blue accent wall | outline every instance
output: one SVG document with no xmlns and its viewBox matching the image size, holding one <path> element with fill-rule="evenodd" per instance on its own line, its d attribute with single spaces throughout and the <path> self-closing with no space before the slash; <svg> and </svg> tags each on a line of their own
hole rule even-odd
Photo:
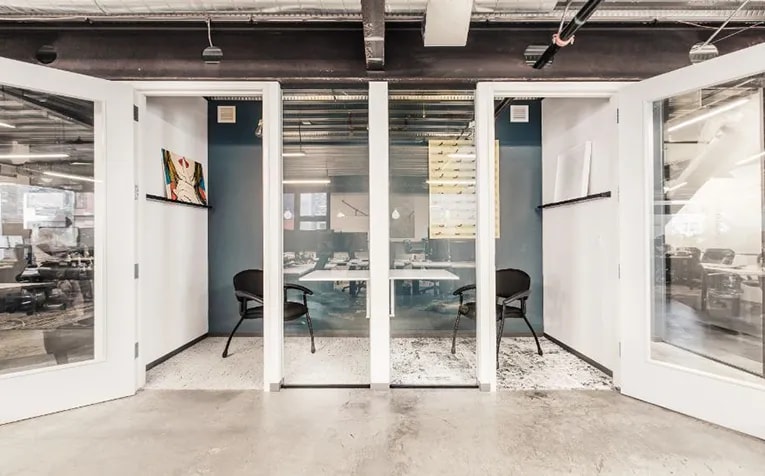
<svg viewBox="0 0 765 476">
<path fill-rule="evenodd" d="M 517 268 L 525 271 L 531 276 L 531 296 L 528 302 L 527 315 L 535 330 L 541 332 L 543 327 L 542 230 L 542 216 L 536 207 L 541 204 L 542 190 L 541 100 L 524 102 L 514 101 L 513 105 L 524 104 L 529 105 L 529 123 L 511 123 L 509 117 L 510 106 L 505 108 L 495 122 L 495 134 L 500 143 L 499 183 L 500 187 L 500 238 L 496 243 L 496 269 L 509 268 Z M 511 320 L 505 324 L 505 334 L 528 333 L 528 329 L 521 320 Z"/>
<path fill-rule="evenodd" d="M 262 140 L 255 135 L 258 122 L 262 116 L 262 103 L 258 101 L 208 101 L 208 180 L 209 202 L 213 209 L 208 213 L 209 303 L 209 333 L 214 334 L 227 334 L 232 330 L 239 318 L 237 301 L 235 300 L 232 279 L 237 272 L 250 268 L 262 269 L 263 232 L 262 227 Z M 217 105 L 236 105 L 236 124 L 218 124 L 217 119 Z M 244 322 L 237 333 L 262 333 L 262 320 Z"/>
</svg>

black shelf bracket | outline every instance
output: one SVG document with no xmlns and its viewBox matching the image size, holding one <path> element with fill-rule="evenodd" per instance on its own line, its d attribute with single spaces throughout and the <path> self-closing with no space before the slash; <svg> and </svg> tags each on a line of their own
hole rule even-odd
<svg viewBox="0 0 765 476">
<path fill-rule="evenodd" d="M 572 199 L 549 203 L 538 206 L 537 209 L 543 209 L 556 207 L 566 205 L 587 201 L 611 197 L 613 192 L 607 191 L 605 192 L 598 193 Z"/>
<path fill-rule="evenodd" d="M 208 205 L 203 205 L 187 202 L 185 202 L 169 199 L 165 197 L 151 194 L 146 194 L 146 200 L 165 202 L 175 204 L 183 205 L 192 207 L 208 209 L 212 209 L 212 207 Z"/>
</svg>

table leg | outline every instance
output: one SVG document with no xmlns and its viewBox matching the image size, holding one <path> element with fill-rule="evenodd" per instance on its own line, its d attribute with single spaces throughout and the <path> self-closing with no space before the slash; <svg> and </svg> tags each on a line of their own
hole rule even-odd
<svg viewBox="0 0 765 476">
<path fill-rule="evenodd" d="M 390 301 L 389 310 L 390 312 L 389 317 L 395 317 L 395 280 L 391 279 L 390 282 L 390 295 L 389 297 Z"/>
</svg>

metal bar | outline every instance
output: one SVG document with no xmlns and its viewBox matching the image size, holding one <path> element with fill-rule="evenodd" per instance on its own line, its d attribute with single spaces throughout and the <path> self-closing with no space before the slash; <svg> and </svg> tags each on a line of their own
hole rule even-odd
<svg viewBox="0 0 765 476">
<path fill-rule="evenodd" d="M 587 21 L 592 15 L 603 0 L 588 0 L 574 17 L 558 34 L 558 38 L 561 42 L 565 42 L 571 39 L 574 35 Z M 536 69 L 541 69 L 550 62 L 555 54 L 562 48 L 553 42 L 532 67 Z"/>
<path fill-rule="evenodd" d="M 361 4 L 364 39 L 364 46 L 367 70 L 379 71 L 384 69 L 385 59 L 384 47 L 385 33 L 385 0 L 362 0 Z"/>
</svg>

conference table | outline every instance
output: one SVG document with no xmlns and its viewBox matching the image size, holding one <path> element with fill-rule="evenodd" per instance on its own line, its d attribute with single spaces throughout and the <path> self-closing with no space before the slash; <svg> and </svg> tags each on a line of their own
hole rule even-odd
<svg viewBox="0 0 765 476">
<path fill-rule="evenodd" d="M 395 281 L 402 280 L 409 280 L 416 281 L 420 280 L 435 281 L 458 280 L 459 277 L 445 269 L 431 269 L 424 268 L 420 269 L 393 269 L 389 270 L 390 291 L 390 317 L 395 317 Z M 308 273 L 300 277 L 298 281 L 305 282 L 344 282 L 369 281 L 370 277 L 369 270 L 332 269 L 328 270 L 316 270 Z M 370 302 L 370 295 L 367 290 L 366 296 L 367 318 L 369 318 Z"/>
</svg>

